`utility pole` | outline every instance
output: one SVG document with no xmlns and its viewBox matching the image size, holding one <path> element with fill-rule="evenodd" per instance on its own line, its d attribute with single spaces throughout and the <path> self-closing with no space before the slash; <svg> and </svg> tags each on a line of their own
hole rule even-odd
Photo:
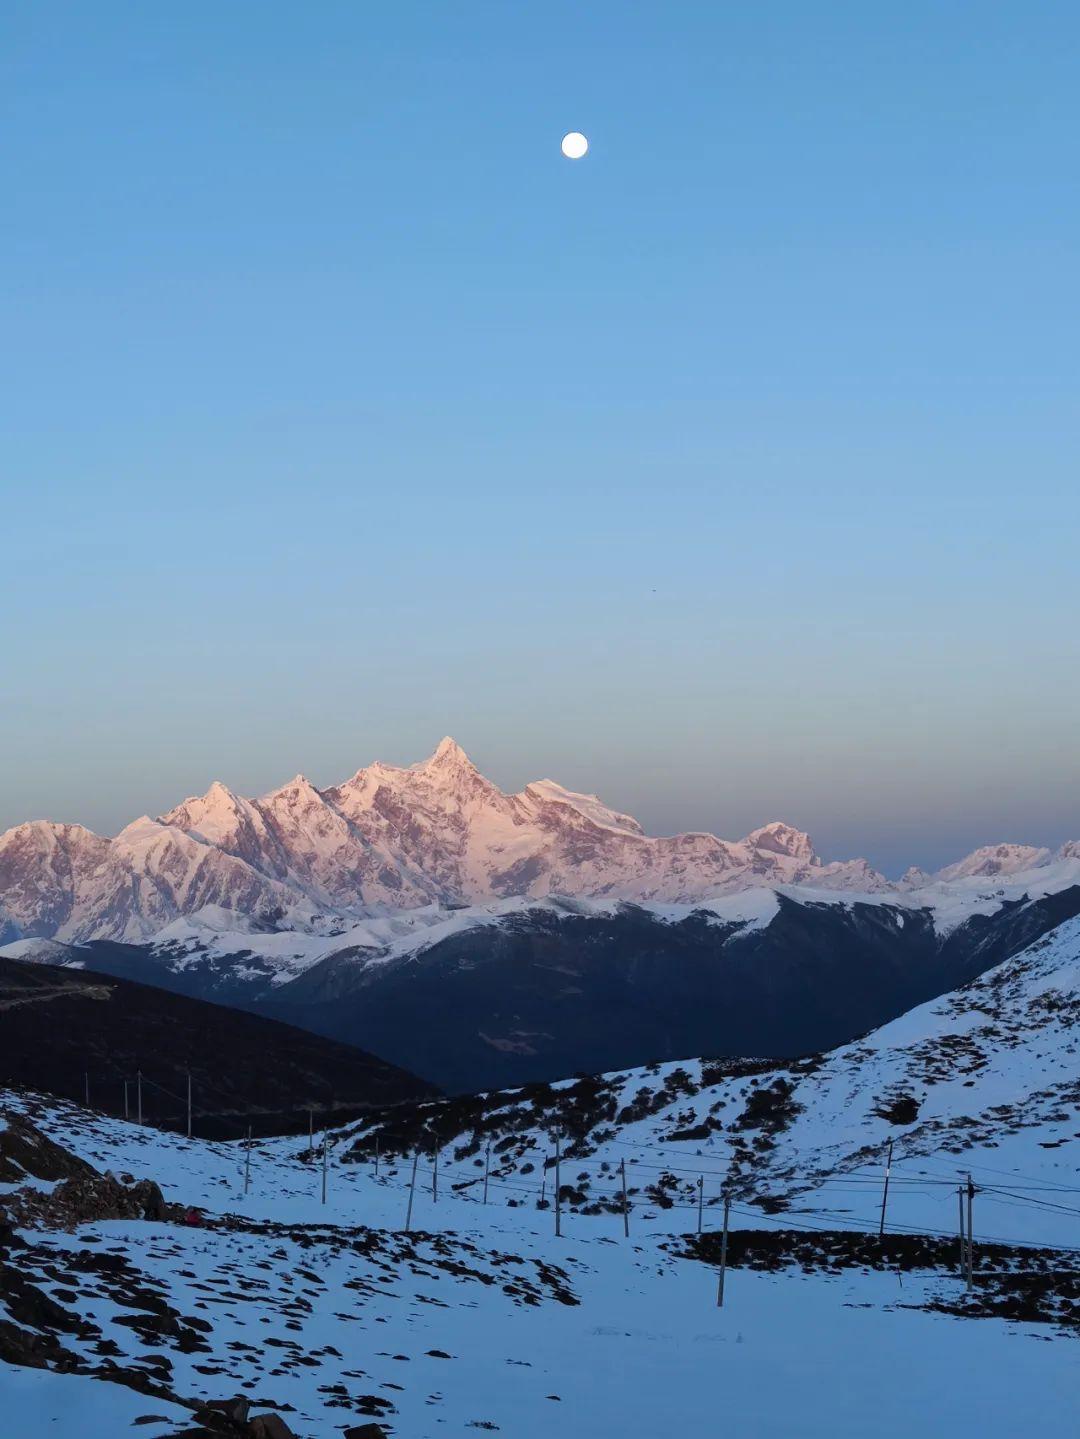
<svg viewBox="0 0 1080 1439">
<path fill-rule="evenodd" d="M 967 1179 L 967 1291 L 971 1292 L 973 1285 L 973 1200 L 975 1188 L 969 1172 Z"/>
<path fill-rule="evenodd" d="M 556 1196 L 555 1205 L 555 1231 L 556 1237 L 561 1237 L 561 1136 L 556 1134 L 555 1181 Z"/>
<path fill-rule="evenodd" d="M 418 1161 L 418 1149 L 414 1151 L 414 1156 L 409 1191 L 409 1198 L 408 1202 L 405 1229 L 406 1234 L 410 1231 Z"/>
<path fill-rule="evenodd" d="M 879 1238 L 883 1238 L 885 1229 L 886 1206 L 889 1188 L 893 1148 L 893 1141 L 890 1137 L 888 1144 L 881 1211 L 879 1231 Z"/>
<path fill-rule="evenodd" d="M 703 1226 L 703 1190 L 704 1180 L 703 1176 L 699 1176 L 698 1187 L 698 1203 L 697 1226 L 697 1232 L 700 1236 Z"/>
<path fill-rule="evenodd" d="M 322 1178 L 321 1201 L 324 1206 L 326 1202 L 327 1190 L 327 1169 L 328 1155 L 327 1132 L 324 1128 L 323 1134 L 322 1147 Z"/>
<path fill-rule="evenodd" d="M 187 1070 L 187 1137 L 190 1141 L 192 1137 L 192 1082 L 190 1070 Z"/>
<path fill-rule="evenodd" d="M 624 1237 L 629 1238 L 629 1218 L 627 1194 L 626 1179 L 626 1168 L 625 1157 L 621 1161 L 622 1210 L 623 1216 Z"/>
<path fill-rule="evenodd" d="M 124 1080 L 124 1116 L 125 1120 L 129 1120 L 129 1080 Z"/>
<path fill-rule="evenodd" d="M 250 1185 L 251 1148 L 252 1140 L 252 1128 L 249 1124 L 247 1131 L 245 1166 L 244 1191 L 245 1196 L 247 1195 Z"/>
<path fill-rule="evenodd" d="M 142 1081 L 141 1068 L 137 1072 L 137 1121 L 139 1125 L 143 1125 L 142 1092 Z"/>
<path fill-rule="evenodd" d="M 717 1307 L 723 1307 L 727 1256 L 730 1208 L 730 1199 L 726 1191 L 724 1195 L 723 1226 L 721 1248 L 721 1258 L 718 1284 Z"/>
<path fill-rule="evenodd" d="M 488 1191 L 490 1167 L 491 1144 L 490 1140 L 486 1146 L 485 1155 L 484 1184 L 483 1189 L 483 1204 L 488 1204 Z"/>
<path fill-rule="evenodd" d="M 962 1276 L 966 1274 L 966 1245 L 964 1215 L 964 1192 L 962 1186 L 957 1186 L 959 1217 L 959 1236 L 960 1248 L 959 1271 Z"/>
</svg>

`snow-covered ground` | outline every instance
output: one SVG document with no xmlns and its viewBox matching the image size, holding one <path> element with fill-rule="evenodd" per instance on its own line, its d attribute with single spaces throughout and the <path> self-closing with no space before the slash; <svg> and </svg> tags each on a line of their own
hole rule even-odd
<svg viewBox="0 0 1080 1439">
<path fill-rule="evenodd" d="M 1074 1422 L 1080 1354 L 1074 1315 L 1080 1271 L 1080 920 L 1073 920 L 971 984 L 827 1055 L 787 1065 L 688 1062 L 395 1110 L 328 1134 L 324 1202 L 321 1136 L 245 1144 L 187 1140 L 37 1096 L 0 1092 L 0 1103 L 97 1168 L 157 1180 L 168 1199 L 207 1210 L 208 1227 L 129 1221 L 82 1223 L 74 1232 L 25 1227 L 7 1261 L 74 1319 L 58 1338 L 79 1368 L 134 1375 L 154 1392 L 136 1395 L 102 1379 L 21 1369 L 5 1389 L 25 1434 L 110 1438 L 147 1414 L 149 1435 L 177 1432 L 175 1401 L 249 1395 L 258 1406 L 278 1409 L 303 1439 L 321 1439 L 374 1416 L 401 1439 L 493 1430 L 523 1439 L 615 1433 L 633 1438 L 719 1427 L 754 1436 L 857 1435 L 1066 1433 Z M 972 1174 L 979 1281 L 970 1301 L 956 1272 L 957 1181 Z M 995 1273 L 1007 1271 L 1055 1285 L 1055 1308 L 1024 1306 L 1010 1289 L 988 1318 Z M 732 1255 L 723 1309 L 716 1307 L 715 1243 L 724 1186 L 732 1197 Z M 893 1142 L 885 1247 L 877 1248 L 887 1142 Z M 552 1208 L 556 1143 L 561 1156 L 561 1235 Z M 752 1268 L 751 1248 L 773 1245 L 773 1263 Z M 706 1247 L 693 1258 L 699 1194 Z M 625 1165 L 630 1234 L 623 1231 L 622 1174 Z"/>
<path fill-rule="evenodd" d="M 664 1249 L 672 1212 L 650 1222 L 637 1207 L 629 1241 L 611 1216 L 566 1215 L 562 1238 L 554 1237 L 551 1211 L 507 1206 L 507 1190 L 485 1205 L 453 1194 L 448 1161 L 438 1202 L 432 1199 L 430 1165 L 422 1167 L 410 1235 L 402 1234 L 411 1165 L 330 1164 L 326 1205 L 321 1202 L 321 1167 L 295 1159 L 296 1141 L 259 1145 L 244 1195 L 244 1146 L 189 1141 L 8 1095 L 5 1101 L 31 1110 L 42 1129 L 97 1166 L 158 1178 L 169 1197 L 238 1216 L 231 1229 L 196 1229 L 140 1222 L 88 1223 L 73 1234 L 24 1230 L 36 1263 L 58 1276 L 49 1287 L 70 1294 L 65 1275 L 87 1256 L 122 1261 L 136 1283 L 180 1316 L 211 1327 L 184 1330 L 196 1345 L 120 1323 L 134 1313 L 123 1283 L 91 1269 L 73 1309 L 116 1343 L 132 1366 L 168 1359 L 175 1394 L 218 1398 L 244 1391 L 264 1407 L 277 1407 L 303 1439 L 321 1439 L 376 1414 L 391 1433 L 415 1439 L 492 1429 L 521 1439 L 550 1434 L 652 1436 L 718 1425 L 753 1435 L 909 1435 L 913 1429 L 990 1436 L 1066 1432 L 1080 1371 L 1080 1344 L 1046 1326 L 959 1318 L 918 1307 L 942 1295 L 958 1300 L 961 1282 L 947 1273 L 728 1271 L 724 1309 L 718 1309 L 713 1269 Z M 144 1426 L 151 1436 L 175 1432 L 177 1409 L 97 1380 L 10 1369 L 0 1373 L 27 1434 L 113 1437 L 141 1415 L 160 1414 L 168 1421 Z M 94 1363 L 97 1340 L 64 1337 L 75 1353 Z"/>
<path fill-rule="evenodd" d="M 152 1400 L 118 1383 L 101 1383 L 76 1375 L 8 1364 L 0 1360 L 0 1410 L 3 1416 L 3 1432 L 13 1439 L 36 1439 L 40 1436 L 84 1436 L 88 1439 L 112 1439 L 127 1432 L 141 1417 L 151 1413 L 159 1415 L 165 1422 L 139 1428 L 149 1436 L 170 1434 L 190 1425 L 191 1413 L 180 1406 L 157 1398 Z"/>
</svg>

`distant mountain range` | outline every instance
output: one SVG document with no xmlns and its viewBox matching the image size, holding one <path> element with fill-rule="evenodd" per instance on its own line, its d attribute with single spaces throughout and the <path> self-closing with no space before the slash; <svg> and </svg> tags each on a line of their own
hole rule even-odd
<svg viewBox="0 0 1080 1439">
<path fill-rule="evenodd" d="M 185 918 L 220 929 L 335 934 L 355 921 L 405 911 L 554 896 L 685 905 L 764 886 L 786 885 L 865 894 L 901 893 L 967 877 L 993 878 L 1080 856 L 1080 842 L 1057 852 L 1014 844 L 983 848 L 933 877 L 915 869 L 893 885 L 862 859 L 825 863 L 806 834 L 782 822 L 769 823 L 736 842 L 701 833 L 650 838 L 633 818 L 546 779 L 532 783 L 516 794 L 505 794 L 482 776 L 455 741 L 446 737 L 428 759 L 406 768 L 374 763 L 338 786 L 319 791 L 301 775 L 258 800 L 244 799 L 219 782 L 156 819 L 143 816 L 109 840 L 78 825 L 39 821 L 24 823 L 0 835 L 0 943 L 40 937 L 73 944 L 95 939 L 143 944 Z"/>
<path fill-rule="evenodd" d="M 32 822 L 0 835 L 0 945 L 9 957 L 79 966 L 274 1017 L 367 1050 L 447 1090 L 486 1089 L 699 1054 L 786 1056 L 831 1048 L 963 983 L 1080 913 L 1080 843 L 1050 850 L 1008 843 L 982 849 L 933 876 L 914 870 L 892 884 L 861 859 L 825 864 L 805 833 L 776 821 L 733 843 L 701 833 L 651 839 L 631 817 L 544 780 L 508 796 L 487 781 L 448 738 L 428 760 L 405 769 L 376 763 L 336 787 L 319 792 L 302 777 L 258 800 L 243 799 L 219 783 L 155 820 L 143 817 L 109 841 L 77 826 Z"/>
</svg>

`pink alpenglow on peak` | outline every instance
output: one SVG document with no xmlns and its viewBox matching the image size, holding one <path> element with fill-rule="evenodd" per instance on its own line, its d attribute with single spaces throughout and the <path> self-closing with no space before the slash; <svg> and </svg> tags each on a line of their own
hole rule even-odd
<svg viewBox="0 0 1080 1439">
<path fill-rule="evenodd" d="M 475 769 L 471 761 L 459 744 L 451 736 L 445 736 L 440 742 L 433 753 L 427 759 L 416 764 L 411 768 L 419 770 Z"/>
<path fill-rule="evenodd" d="M 1038 867 L 1050 861 L 1051 851 L 1045 848 L 1012 843 L 1006 843 L 979 848 L 963 859 L 937 872 L 934 879 L 945 882 L 970 877 L 990 877 L 998 875 L 1009 875 Z M 1065 858 L 1064 851 L 1070 847 L 1066 844 L 1061 852 Z"/>
<path fill-rule="evenodd" d="M 456 741 L 446 736 L 427 759 L 406 767 L 373 762 L 339 785 L 321 791 L 302 775 L 257 799 L 242 798 L 220 781 L 156 819 L 143 816 L 110 841 L 76 825 L 32 822 L 0 834 L 0 913 L 4 937 L 53 938 L 68 942 L 102 938 L 139 942 L 184 919 L 236 913 L 238 926 L 333 933 L 350 921 L 437 907 L 559 896 L 652 904 L 695 904 L 748 890 L 795 886 L 846 896 L 931 894 L 1003 874 L 1046 873 L 1051 861 L 1080 882 L 1080 841 L 1057 852 L 1018 844 L 987 847 L 932 877 L 913 869 L 894 886 L 862 859 L 823 863 L 806 833 L 776 820 L 733 842 L 703 832 L 650 837 L 636 820 L 589 794 L 572 791 L 549 779 L 534 781 L 515 794 L 505 793 L 483 776 Z"/>
<path fill-rule="evenodd" d="M 819 863 L 809 836 L 781 821 L 774 821 L 754 831 L 746 838 L 745 843 L 752 847 L 802 860 L 809 865 Z"/>
</svg>

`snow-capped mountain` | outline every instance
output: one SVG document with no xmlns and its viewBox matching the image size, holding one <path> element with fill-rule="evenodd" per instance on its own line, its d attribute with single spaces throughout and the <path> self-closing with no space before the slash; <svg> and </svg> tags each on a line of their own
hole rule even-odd
<svg viewBox="0 0 1080 1439">
<path fill-rule="evenodd" d="M 219 782 L 156 819 L 143 816 L 110 841 L 77 825 L 33 821 L 0 835 L 0 931 L 6 942 L 18 937 L 143 942 L 176 921 L 212 909 L 237 915 L 236 930 L 341 931 L 352 922 L 393 911 L 487 903 L 505 898 L 562 895 L 661 904 L 689 904 L 762 886 L 787 885 L 864 894 L 891 893 L 925 886 L 929 877 L 910 874 L 894 887 L 863 859 L 825 863 L 806 834 L 780 821 L 765 825 L 738 842 L 703 833 L 651 838 L 633 818 L 549 780 L 535 781 L 516 794 L 505 794 L 483 776 L 454 741 L 446 737 L 426 761 L 407 767 L 373 763 L 342 784 L 320 791 L 301 775 L 261 799 L 244 799 Z M 978 852 L 934 878 L 936 882 L 1000 876 L 1050 863 L 1049 851 L 1007 844 Z M 1078 849 L 1066 845 L 1057 858 L 1075 858 Z"/>
<path fill-rule="evenodd" d="M 24 937 L 46 937 L 72 943 L 100 937 L 138 942 L 151 937 L 179 915 L 196 913 L 208 906 L 222 906 L 242 920 L 266 926 L 311 924 L 318 912 L 307 896 L 176 827 L 144 816 L 109 841 L 80 826 L 36 821 L 20 825 L 0 836 L 0 901 L 6 906 L 9 927 Z"/>
<path fill-rule="evenodd" d="M 940 870 L 935 877 L 940 883 L 962 878 L 1006 876 L 1038 867 L 1049 862 L 1052 854 L 1047 848 L 1016 844 L 1001 844 L 979 848 L 963 859 Z M 1071 857 L 1072 845 L 1065 845 L 1061 852 L 1062 857 Z"/>
</svg>

